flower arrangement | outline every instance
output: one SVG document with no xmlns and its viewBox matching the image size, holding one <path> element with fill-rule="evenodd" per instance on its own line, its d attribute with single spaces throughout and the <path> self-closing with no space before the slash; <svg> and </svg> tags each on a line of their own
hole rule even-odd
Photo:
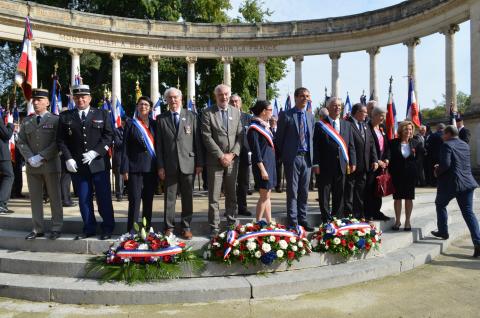
<svg viewBox="0 0 480 318">
<path fill-rule="evenodd" d="M 318 232 L 313 235 L 311 239 L 311 243 L 314 251 L 323 252 L 327 252 L 336 254 L 340 254 L 347 257 L 359 254 L 365 251 L 367 252 L 373 249 L 378 250 L 381 244 L 381 231 L 377 230 L 374 224 L 365 223 L 351 217 L 347 218 L 339 219 L 334 218 L 332 222 L 321 225 Z"/>
<path fill-rule="evenodd" d="M 102 281 L 123 281 L 130 284 L 137 282 L 144 282 L 157 280 L 178 278 L 182 273 L 182 264 L 187 265 L 194 272 L 200 272 L 204 267 L 203 261 L 199 258 L 182 242 L 178 241 L 175 235 L 165 236 L 160 233 L 156 233 L 151 226 L 147 234 L 146 227 L 146 221 L 144 217 L 143 222 L 143 227 L 140 229 L 139 225 L 135 223 L 134 228 L 135 232 L 123 234 L 117 241 L 112 244 L 104 256 L 92 257 L 86 267 L 87 274 L 92 273 L 99 273 Z"/>
<path fill-rule="evenodd" d="M 211 239 L 203 255 L 205 259 L 231 264 L 235 262 L 241 263 L 245 265 L 256 265 L 260 262 L 265 265 L 270 265 L 274 262 L 285 262 L 290 266 L 294 260 L 298 260 L 303 256 L 311 253 L 311 247 L 310 243 L 306 238 L 306 231 L 300 226 L 294 229 L 288 229 L 284 226 L 273 222 L 268 224 L 264 221 L 259 221 L 254 223 L 240 224 L 226 232 L 224 232 Z"/>
</svg>

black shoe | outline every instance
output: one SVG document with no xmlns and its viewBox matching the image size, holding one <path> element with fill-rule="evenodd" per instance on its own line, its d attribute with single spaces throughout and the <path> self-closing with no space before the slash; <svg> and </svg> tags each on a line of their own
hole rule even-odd
<svg viewBox="0 0 480 318">
<path fill-rule="evenodd" d="M 474 252 L 473 257 L 475 258 L 479 258 L 480 256 L 480 245 L 475 245 L 474 248 Z"/>
<path fill-rule="evenodd" d="M 102 234 L 99 239 L 102 240 L 107 240 L 111 239 L 111 234 Z"/>
<path fill-rule="evenodd" d="M 377 214 L 373 216 L 373 220 L 382 221 L 389 221 L 391 218 L 387 216 L 382 212 L 378 212 Z"/>
<path fill-rule="evenodd" d="M 249 210 L 245 210 L 243 211 L 239 211 L 238 214 L 244 216 L 251 216 L 253 215 L 252 212 L 248 211 Z"/>
<path fill-rule="evenodd" d="M 400 229 L 401 223 L 397 225 L 393 225 L 392 228 L 392 230 L 397 231 L 401 230 Z"/>
<path fill-rule="evenodd" d="M 281 187 L 275 187 L 275 191 L 278 193 L 282 193 L 282 191 Z"/>
<path fill-rule="evenodd" d="M 250 190 L 248 190 L 247 192 L 247 196 L 248 194 L 249 196 L 253 194 L 254 193 Z"/>
<path fill-rule="evenodd" d="M 80 240 L 85 239 L 91 237 L 92 237 L 96 234 L 89 234 L 83 233 L 78 235 L 73 239 L 76 240 Z"/>
<path fill-rule="evenodd" d="M 33 240 L 37 238 L 38 237 L 44 237 L 44 233 L 37 233 L 33 231 L 32 232 L 28 234 L 25 238 L 27 240 Z"/>
<path fill-rule="evenodd" d="M 299 223 L 300 225 L 304 227 L 304 229 L 308 232 L 313 232 L 315 230 L 314 227 L 310 226 L 307 222 L 302 222 L 304 223 Z"/>
<path fill-rule="evenodd" d="M 49 236 L 49 239 L 54 240 L 58 239 L 61 235 L 61 232 L 57 231 L 52 231 Z"/>
<path fill-rule="evenodd" d="M 73 207 L 77 205 L 75 202 L 66 202 L 62 204 L 64 208 L 65 207 Z"/>
<path fill-rule="evenodd" d="M 117 196 L 116 199 L 117 202 L 121 202 L 123 199 L 123 197 L 121 196 Z"/>
<path fill-rule="evenodd" d="M 8 209 L 8 207 L 4 206 L 0 206 L 0 215 L 5 214 L 5 215 L 7 214 L 11 214 L 15 212 L 13 211 Z"/>
<path fill-rule="evenodd" d="M 448 233 L 444 234 L 438 231 L 431 231 L 431 234 L 436 237 L 439 238 L 444 239 L 442 240 L 447 240 L 449 238 L 449 234 Z"/>
</svg>

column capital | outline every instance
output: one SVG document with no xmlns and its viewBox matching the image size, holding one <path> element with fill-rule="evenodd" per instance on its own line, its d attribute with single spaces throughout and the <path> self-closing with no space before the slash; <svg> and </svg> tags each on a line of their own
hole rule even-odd
<svg viewBox="0 0 480 318">
<path fill-rule="evenodd" d="M 233 61 L 233 57 L 231 56 L 223 56 L 222 55 L 221 60 L 224 64 L 231 64 Z"/>
<path fill-rule="evenodd" d="M 83 54 L 83 49 L 79 48 L 69 48 L 69 50 L 68 51 L 71 56 L 79 55 Z"/>
<path fill-rule="evenodd" d="M 420 44 L 421 42 L 420 38 L 416 37 L 415 37 L 413 38 L 412 38 L 404 42 L 403 44 L 407 46 L 408 47 L 414 47 Z"/>
<path fill-rule="evenodd" d="M 370 55 L 376 55 L 380 53 L 380 47 L 376 46 L 377 47 L 373 47 L 366 49 L 366 52 Z"/>
<path fill-rule="evenodd" d="M 458 24 L 452 24 L 448 26 L 442 29 L 441 29 L 440 33 L 446 35 L 452 35 L 460 30 L 460 28 Z"/>
<path fill-rule="evenodd" d="M 333 53 L 329 53 L 329 55 L 330 59 L 334 60 L 334 59 L 338 60 L 341 56 L 341 52 L 331 52 Z"/>
<path fill-rule="evenodd" d="M 260 64 L 264 64 L 268 61 L 268 57 L 257 57 L 257 62 Z"/>
<path fill-rule="evenodd" d="M 149 56 L 148 54 L 148 58 L 150 62 L 158 62 L 161 58 L 161 56 L 159 55 L 150 54 Z"/>
<path fill-rule="evenodd" d="M 197 57 L 195 56 L 189 56 L 185 58 L 188 64 L 193 64 L 197 62 Z"/>
<path fill-rule="evenodd" d="M 304 60 L 304 56 L 302 55 L 295 55 L 297 56 L 292 56 L 292 60 L 295 62 L 302 62 Z"/>
<path fill-rule="evenodd" d="M 110 58 L 113 60 L 118 60 L 122 58 L 123 56 L 123 54 L 119 52 L 111 52 L 110 54 Z"/>
<path fill-rule="evenodd" d="M 33 49 L 37 49 L 41 47 L 41 43 L 40 43 L 33 41 L 31 43 L 31 48 Z"/>
</svg>

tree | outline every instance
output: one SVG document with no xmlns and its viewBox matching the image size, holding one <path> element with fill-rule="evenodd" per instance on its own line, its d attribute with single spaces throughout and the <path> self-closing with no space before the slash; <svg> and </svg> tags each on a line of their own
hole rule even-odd
<svg viewBox="0 0 480 318">
<path fill-rule="evenodd" d="M 444 118 L 447 116 L 445 105 L 446 105 L 445 94 L 442 94 L 443 98 L 444 99 L 440 102 L 435 101 L 437 100 L 433 100 L 434 108 L 426 108 L 421 110 L 423 120 L 439 119 Z M 462 113 L 466 113 L 470 111 L 471 96 L 461 91 L 457 91 L 457 108 L 458 112 Z"/>
</svg>

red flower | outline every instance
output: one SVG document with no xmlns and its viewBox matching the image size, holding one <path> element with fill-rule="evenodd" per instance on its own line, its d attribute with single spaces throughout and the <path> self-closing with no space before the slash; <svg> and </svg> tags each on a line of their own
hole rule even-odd
<svg viewBox="0 0 480 318">
<path fill-rule="evenodd" d="M 160 248 L 161 247 L 161 243 L 159 239 L 155 239 L 150 241 L 150 245 L 152 250 L 156 250 Z"/>
<path fill-rule="evenodd" d="M 278 236 L 274 237 L 276 238 L 276 242 L 278 242 L 282 239 Z"/>
<path fill-rule="evenodd" d="M 133 250 L 137 248 L 138 247 L 138 243 L 136 241 L 132 240 L 127 240 L 126 242 L 125 240 L 123 247 L 125 248 L 123 249 L 129 250 Z"/>
<path fill-rule="evenodd" d="M 244 244 L 240 244 L 240 249 L 239 247 L 240 251 L 244 251 L 246 248 L 246 246 Z"/>
<path fill-rule="evenodd" d="M 182 248 L 184 248 L 186 246 L 185 242 L 179 242 L 177 245 Z"/>
<path fill-rule="evenodd" d="M 366 243 L 365 246 L 366 250 L 369 250 L 371 247 L 372 246 L 368 243 Z"/>
<path fill-rule="evenodd" d="M 354 232 L 351 228 L 349 231 L 350 236 L 351 234 L 352 236 Z"/>
<path fill-rule="evenodd" d="M 242 254 L 239 255 L 239 260 L 242 261 L 244 260 L 244 255 Z"/>
<path fill-rule="evenodd" d="M 171 260 L 171 256 L 168 255 L 163 257 L 164 262 L 169 262 Z"/>
<path fill-rule="evenodd" d="M 348 248 L 351 250 L 353 250 L 355 246 L 356 245 L 352 242 L 349 242 L 348 244 Z"/>
<path fill-rule="evenodd" d="M 331 240 L 327 240 L 325 243 L 326 247 L 329 247 L 331 244 Z"/>
<path fill-rule="evenodd" d="M 372 241 L 374 243 L 376 243 L 376 240 L 373 236 Z"/>
<path fill-rule="evenodd" d="M 288 251 L 287 253 L 287 257 L 289 260 L 293 260 L 295 257 L 295 252 L 291 251 Z"/>
<path fill-rule="evenodd" d="M 344 239 L 341 240 L 341 245 L 344 246 L 346 246 L 346 240 Z"/>
</svg>

